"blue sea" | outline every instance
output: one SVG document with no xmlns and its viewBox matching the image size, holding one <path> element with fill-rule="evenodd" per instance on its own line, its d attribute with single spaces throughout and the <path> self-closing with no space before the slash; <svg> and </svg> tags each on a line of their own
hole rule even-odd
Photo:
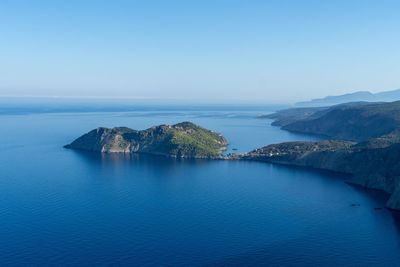
<svg viewBox="0 0 400 267">
<path fill-rule="evenodd" d="M 382 192 L 355 187 L 344 182 L 347 177 L 333 173 L 294 168 L 258 162 L 194 160 L 177 160 L 151 156 L 85 153 L 64 149 L 63 145 L 96 127 L 126 126 L 136 129 L 143 129 L 155 125 L 190 121 L 223 134 L 230 142 L 229 150 L 243 152 L 272 143 L 296 140 L 316 140 L 317 137 L 293 134 L 272 126 L 270 120 L 257 118 L 278 108 L 273 106 L 192 105 L 139 105 L 95 104 L 51 102 L 31 104 L 2 102 L 0 111 L 0 266 L 289 266 L 398 266 L 400 259 L 400 215 L 383 208 L 388 196 Z M 360 203 L 354 208 L 351 203 Z"/>
</svg>

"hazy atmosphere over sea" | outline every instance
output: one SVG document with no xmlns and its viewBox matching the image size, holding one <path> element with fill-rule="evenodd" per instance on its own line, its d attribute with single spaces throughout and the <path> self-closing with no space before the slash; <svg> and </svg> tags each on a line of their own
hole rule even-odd
<svg viewBox="0 0 400 267">
<path fill-rule="evenodd" d="M 353 0 L 349 1 L 230 1 L 92 1 L 22 1 L 1 1 L 0 6 L 0 28 L 3 40 L 0 44 L 0 95 L 17 96 L 59 96 L 148 99 L 234 103 L 243 102 L 272 103 L 287 103 L 362 90 L 381 91 L 399 88 L 399 66 L 400 56 L 398 52 L 400 18 L 398 12 L 400 5 L 398 1 Z"/>
<path fill-rule="evenodd" d="M 400 261 L 400 25 L 400 1 L 348 0 L 329 1 L 307 0 L 248 0 L 188 1 L 84 0 L 56 1 L 0 0 L 0 266 L 342 266 L 398 266 Z"/>
</svg>

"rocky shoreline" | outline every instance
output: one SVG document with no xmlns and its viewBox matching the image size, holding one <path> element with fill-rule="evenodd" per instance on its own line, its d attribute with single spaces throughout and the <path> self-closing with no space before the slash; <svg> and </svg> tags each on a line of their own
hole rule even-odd
<svg viewBox="0 0 400 267">
<path fill-rule="evenodd" d="M 228 142 L 222 135 L 211 131 L 196 125 L 190 122 L 184 122 L 172 125 L 158 125 L 145 130 L 134 130 L 126 127 L 106 128 L 101 127 L 93 130 L 83 135 L 75 140 L 70 144 L 66 145 L 65 148 L 71 149 L 105 153 L 137 153 L 158 155 L 176 158 L 189 158 L 218 159 L 223 157 L 223 153 L 226 149 Z"/>
<path fill-rule="evenodd" d="M 274 120 L 273 124 L 279 126 L 284 130 L 326 136 L 331 139 L 317 142 L 290 142 L 270 145 L 247 153 L 242 158 L 248 160 L 254 160 L 280 164 L 327 170 L 352 175 L 348 183 L 356 184 L 368 188 L 381 190 L 390 194 L 390 198 L 387 203 L 387 207 L 394 210 L 400 210 L 400 101 L 388 103 L 349 103 L 330 107 L 316 108 L 299 108 L 279 111 L 266 117 Z"/>
<path fill-rule="evenodd" d="M 269 145 L 243 154 L 223 154 L 229 142 L 222 135 L 206 129 L 189 122 L 184 122 L 173 125 L 163 125 L 155 126 L 145 130 L 139 131 L 124 127 L 110 128 L 98 128 L 80 137 L 65 147 L 72 149 L 108 153 L 130 153 L 160 155 L 166 157 L 223 160 L 243 160 L 258 161 L 333 171 L 351 175 L 349 182 L 369 188 L 383 190 L 391 195 L 386 207 L 396 210 L 400 210 L 400 127 L 394 130 L 392 124 L 388 127 L 365 133 L 362 138 L 348 138 L 351 140 L 339 140 L 335 139 L 316 142 L 289 142 Z M 286 111 L 282 114 L 275 114 L 275 124 L 286 125 L 292 124 L 299 125 L 310 125 L 309 120 L 318 120 L 318 115 L 332 117 L 329 112 L 338 113 L 334 107 L 328 110 L 319 108 L 314 113 L 308 108 L 302 112 L 298 108 L 294 111 Z M 349 136 L 361 131 L 366 122 L 361 119 L 353 123 Z M 350 118 L 354 119 L 355 114 L 366 114 L 359 110 L 360 106 L 352 104 L 346 106 L 345 110 L 353 114 Z M 343 135 L 345 129 L 333 131 L 332 135 L 338 134 Z M 328 128 L 319 127 L 315 134 L 320 134 L 322 128 L 326 133 Z M 356 108 L 358 112 L 352 112 L 351 108 Z M 296 124 L 296 113 L 300 115 Z M 334 125 L 336 121 L 332 121 L 327 125 Z M 350 121 L 340 121 L 342 125 Z M 387 133 L 376 137 L 377 133 Z M 398 102 L 399 111 L 400 115 L 400 102 Z M 361 104 L 362 110 L 366 104 Z M 340 113 L 344 107 L 340 106 Z M 308 133 L 312 133 L 307 127 Z M 375 126 L 376 122 L 371 125 Z"/>
</svg>

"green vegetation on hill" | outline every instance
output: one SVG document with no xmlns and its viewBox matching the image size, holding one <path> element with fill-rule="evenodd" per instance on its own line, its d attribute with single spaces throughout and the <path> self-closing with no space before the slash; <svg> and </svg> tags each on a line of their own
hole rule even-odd
<svg viewBox="0 0 400 267">
<path fill-rule="evenodd" d="M 124 127 L 119 127 L 111 129 L 105 128 L 98 128 L 82 136 L 65 147 L 69 148 L 110 153 L 142 153 L 163 155 L 172 157 L 183 158 L 215 158 L 220 157 L 227 144 L 227 140 L 221 135 L 196 125 L 190 122 L 183 122 L 173 125 L 165 125 L 155 126 L 145 130 L 139 131 Z"/>
<path fill-rule="evenodd" d="M 178 153 L 186 155 L 210 155 L 217 158 L 221 153 L 221 145 L 226 145 L 226 141 L 219 135 L 211 132 L 192 123 L 188 122 L 184 122 L 175 125 L 172 129 L 172 136 L 171 143 L 175 145 Z"/>
</svg>

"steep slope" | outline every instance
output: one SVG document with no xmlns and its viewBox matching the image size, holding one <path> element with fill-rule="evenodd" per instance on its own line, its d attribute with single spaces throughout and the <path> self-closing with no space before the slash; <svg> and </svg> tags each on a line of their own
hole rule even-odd
<svg viewBox="0 0 400 267">
<path fill-rule="evenodd" d="M 294 132 L 321 135 L 329 138 L 362 141 L 388 134 L 400 127 L 400 101 L 388 103 L 369 103 L 363 102 L 343 104 L 327 108 L 314 108 L 296 109 L 280 111 L 274 114 L 269 115 L 269 118 L 273 118 L 276 120 L 273 124 L 282 126 L 282 129 Z"/>
</svg>

